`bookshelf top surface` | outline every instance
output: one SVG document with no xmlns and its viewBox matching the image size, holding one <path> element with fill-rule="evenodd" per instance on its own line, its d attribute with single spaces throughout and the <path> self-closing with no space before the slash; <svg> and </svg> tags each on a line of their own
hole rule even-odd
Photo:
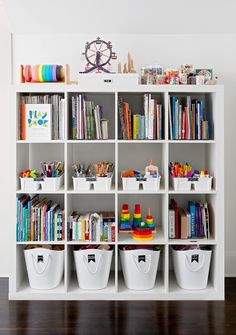
<svg viewBox="0 0 236 335">
<path fill-rule="evenodd" d="M 101 87 L 94 88 L 84 87 L 77 85 L 71 85 L 52 83 L 40 83 L 42 84 L 34 83 L 26 84 L 12 85 L 12 89 L 17 93 L 27 93 L 31 92 L 40 93 L 53 92 L 58 93 L 69 92 L 67 93 L 79 92 L 84 93 L 82 92 L 110 93 L 114 93 L 118 92 L 125 93 L 143 93 L 147 92 L 156 93 L 176 93 L 174 92 L 185 93 L 191 92 L 200 93 L 206 93 L 223 92 L 224 85 L 131 85 L 123 86 Z"/>
</svg>

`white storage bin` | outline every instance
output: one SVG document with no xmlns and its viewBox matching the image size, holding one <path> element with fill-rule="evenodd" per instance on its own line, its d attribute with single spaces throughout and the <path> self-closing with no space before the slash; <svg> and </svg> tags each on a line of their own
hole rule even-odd
<svg viewBox="0 0 236 335">
<path fill-rule="evenodd" d="M 120 254 L 122 269 L 126 286 L 130 289 L 137 290 L 149 290 L 154 288 L 157 273 L 158 265 L 160 254 L 159 250 L 156 251 L 143 249 L 136 250 L 120 250 Z"/>
<path fill-rule="evenodd" d="M 142 181 L 143 186 L 143 190 L 146 191 L 159 191 L 160 187 L 160 184 L 161 176 L 159 176 L 155 178 L 154 177 L 150 177 L 146 178 L 146 181 Z"/>
<path fill-rule="evenodd" d="M 84 74 L 79 74 L 78 77 L 78 86 L 81 88 L 85 87 L 86 88 L 92 88 L 97 89 L 97 87 L 101 87 L 106 88 L 115 87 L 119 86 L 123 88 L 125 87 L 129 88 L 132 85 L 138 85 L 138 81 L 139 75 L 135 73 L 133 74 L 128 73 L 126 74 L 98 73 L 86 74 L 88 73 Z"/>
<path fill-rule="evenodd" d="M 64 250 L 52 250 L 44 248 L 34 248 L 32 249 L 24 250 L 25 259 L 29 281 L 30 287 L 34 289 L 52 289 L 57 287 L 60 283 L 62 279 L 64 266 Z"/>
<path fill-rule="evenodd" d="M 177 178 L 170 177 L 172 181 L 172 185 L 175 191 L 189 191 L 191 190 L 191 186 L 192 182 L 187 179 L 189 178 L 179 177 L 175 177 Z"/>
<path fill-rule="evenodd" d="M 112 180 L 113 174 L 109 175 L 111 176 L 103 177 L 96 177 L 96 181 L 93 182 L 95 192 L 96 191 L 110 191 L 111 187 Z"/>
<path fill-rule="evenodd" d="M 24 178 L 20 177 L 21 189 L 22 191 L 27 192 L 37 192 L 40 188 L 40 182 L 38 181 L 36 181 L 32 178 Z"/>
<path fill-rule="evenodd" d="M 126 191 L 138 191 L 139 189 L 140 182 L 134 177 L 122 177 L 122 182 L 123 190 Z"/>
<path fill-rule="evenodd" d="M 54 192 L 59 190 L 63 185 L 64 178 L 64 174 L 58 177 L 45 177 L 43 181 L 41 182 L 40 182 L 42 186 L 42 191 L 50 192 Z"/>
<path fill-rule="evenodd" d="M 91 181 L 88 181 L 86 177 L 72 177 L 73 181 L 73 187 L 74 191 L 78 192 L 83 191 L 89 191 L 91 188 Z"/>
<path fill-rule="evenodd" d="M 96 290 L 105 288 L 107 286 L 108 282 L 111 265 L 113 250 L 85 249 L 87 250 L 74 250 L 74 256 L 77 275 L 78 283 L 80 288 L 88 290 Z"/>
<path fill-rule="evenodd" d="M 212 188 L 212 183 L 213 177 L 201 177 L 199 178 L 198 179 L 198 180 L 193 182 L 194 186 L 194 189 L 197 191 L 210 191 Z"/>
<path fill-rule="evenodd" d="M 198 249 L 188 250 L 176 250 L 172 249 L 174 270 L 176 278 L 177 283 L 180 287 L 184 289 L 195 290 L 205 289 L 207 286 L 211 258 L 212 250 L 202 250 Z"/>
</svg>

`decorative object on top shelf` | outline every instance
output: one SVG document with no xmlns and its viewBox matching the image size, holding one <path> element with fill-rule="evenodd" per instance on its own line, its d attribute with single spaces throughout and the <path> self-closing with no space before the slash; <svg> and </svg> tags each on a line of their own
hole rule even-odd
<svg viewBox="0 0 236 335">
<path fill-rule="evenodd" d="M 130 53 L 128 53 L 128 61 L 127 65 L 125 62 L 123 69 L 123 72 L 122 70 L 122 66 L 120 62 L 118 64 L 118 73 L 124 73 L 122 74 L 131 73 L 136 73 L 136 71 L 134 67 L 134 63 L 133 58 L 132 58 Z"/>
<path fill-rule="evenodd" d="M 39 65 L 21 65 L 20 68 L 20 73 L 21 77 L 20 82 L 23 83 L 63 83 L 68 84 L 70 83 L 69 74 L 69 66 L 67 63 L 65 66 L 53 64 L 54 65 L 37 64 Z"/>
<path fill-rule="evenodd" d="M 141 68 L 141 84 L 148 85 L 162 85 L 166 84 L 175 85 L 184 85 L 188 84 L 193 85 L 202 85 L 209 84 L 207 85 L 217 84 L 218 76 L 213 77 L 213 69 L 194 69 L 193 65 L 186 64 L 182 64 L 179 69 L 175 68 L 169 69 L 170 68 L 164 69 L 164 67 L 160 65 L 149 65 Z"/>
<path fill-rule="evenodd" d="M 112 73 L 110 70 L 111 66 L 111 62 L 112 60 L 117 59 L 117 57 L 116 53 L 112 51 L 112 42 L 103 40 L 99 37 L 97 37 L 97 39 L 90 42 L 87 42 L 85 46 L 85 50 L 82 54 L 87 62 L 85 66 L 85 70 L 79 73 L 89 73 L 94 72 L 99 73 L 103 72 L 108 73 Z"/>
</svg>

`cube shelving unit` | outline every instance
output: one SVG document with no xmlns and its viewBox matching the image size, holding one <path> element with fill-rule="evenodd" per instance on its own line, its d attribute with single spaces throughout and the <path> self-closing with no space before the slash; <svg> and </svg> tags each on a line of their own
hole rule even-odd
<svg viewBox="0 0 236 335">
<path fill-rule="evenodd" d="M 124 89 L 115 86 L 96 89 L 82 88 L 76 85 L 56 84 L 47 84 L 21 84 L 12 88 L 12 132 L 11 153 L 14 178 L 11 185 L 12 203 L 11 219 L 12 267 L 9 290 L 9 299 L 30 300 L 36 299 L 47 300 L 219 300 L 224 299 L 224 88 L 220 85 L 182 85 L 177 86 L 165 85 L 154 86 L 138 85 Z M 58 201 L 65 210 L 65 221 L 72 210 L 85 211 L 114 210 L 116 215 L 116 241 L 110 244 L 114 246 L 112 266 L 107 288 L 96 291 L 84 291 L 78 287 L 73 257 L 73 246 L 84 243 L 66 240 L 59 242 L 15 242 L 15 210 L 16 196 L 21 193 L 18 173 L 28 168 L 40 168 L 40 160 L 55 160 L 65 161 L 65 174 L 64 187 L 55 193 L 47 193 L 48 198 Z M 150 245 L 161 245 L 161 254 L 155 287 L 148 291 L 132 291 L 125 287 L 119 259 L 119 245 L 137 244 L 130 234 L 118 234 L 119 215 L 123 203 L 129 203 L 131 214 L 137 201 L 146 214 L 148 207 L 151 207 L 157 231 Z M 20 140 L 19 126 L 20 118 L 20 95 L 30 93 L 61 93 L 65 99 L 65 140 L 43 142 L 29 142 Z M 164 105 L 164 140 L 124 140 L 120 138 L 120 129 L 118 109 L 118 100 L 121 95 L 138 113 L 142 108 L 142 97 L 144 93 L 149 93 Z M 209 121 L 210 140 L 170 140 L 168 126 L 168 103 L 169 95 L 202 97 Z M 23 251 L 27 244 L 62 244 L 65 250 L 64 277 L 59 286 L 53 290 L 32 290 L 29 285 Z M 172 245 L 192 245 L 190 244 L 210 245 L 213 251 L 208 286 L 203 290 L 184 290 L 177 285 L 173 271 L 171 251 Z M 211 233 L 211 239 L 189 239 L 185 240 L 168 238 L 168 205 L 172 197 L 182 206 L 188 200 L 205 200 L 209 202 Z M 71 131 L 71 96 L 75 93 L 84 94 L 97 103 L 104 105 L 104 116 L 109 119 L 109 140 L 72 140 Z M 111 160 L 115 162 L 115 173 L 111 190 L 97 193 L 93 190 L 86 192 L 77 192 L 73 191 L 71 165 L 78 160 L 88 163 L 98 160 Z M 189 161 L 192 165 L 208 169 L 213 176 L 213 189 L 208 192 L 177 192 L 171 187 L 168 170 L 168 161 Z M 162 177 L 160 190 L 156 192 L 127 192 L 122 190 L 121 171 L 130 168 L 143 169 L 151 158 L 158 166 Z M 38 191 L 43 196 L 42 191 Z"/>
</svg>

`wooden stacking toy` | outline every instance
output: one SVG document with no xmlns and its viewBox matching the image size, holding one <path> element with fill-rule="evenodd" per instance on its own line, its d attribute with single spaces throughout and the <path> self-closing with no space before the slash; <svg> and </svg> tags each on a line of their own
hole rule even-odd
<svg viewBox="0 0 236 335">
<path fill-rule="evenodd" d="M 133 219 L 133 230 L 140 226 L 140 225 L 142 221 L 142 216 L 140 208 L 140 204 L 135 204 L 134 214 Z"/>
<path fill-rule="evenodd" d="M 146 226 L 152 230 L 155 230 L 155 228 L 152 215 L 151 214 L 150 208 L 148 208 L 148 215 L 146 217 Z"/>
<path fill-rule="evenodd" d="M 153 238 L 152 230 L 148 227 L 147 228 L 144 222 L 142 222 L 133 232 L 133 238 L 134 240 L 144 242 L 152 240 Z"/>
<path fill-rule="evenodd" d="M 119 229 L 123 231 L 130 231 L 131 229 L 130 215 L 129 210 L 128 204 L 123 204 L 121 213 L 120 218 L 120 227 Z"/>
</svg>

